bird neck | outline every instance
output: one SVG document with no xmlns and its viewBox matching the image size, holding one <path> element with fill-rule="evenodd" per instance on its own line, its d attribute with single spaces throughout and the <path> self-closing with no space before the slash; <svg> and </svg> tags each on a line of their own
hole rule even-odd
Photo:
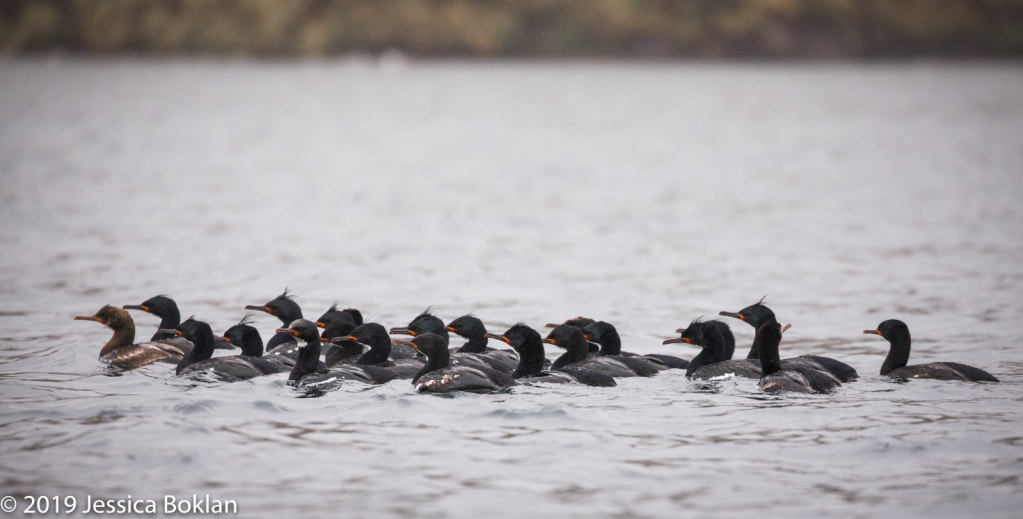
<svg viewBox="0 0 1023 519">
<path fill-rule="evenodd" d="M 586 360 L 588 351 L 587 343 L 584 341 L 580 344 L 578 344 L 574 341 L 566 345 L 566 352 L 556 359 L 551 369 L 556 370 L 571 364 L 584 361 Z"/>
<path fill-rule="evenodd" d="M 468 342 L 459 348 L 457 352 L 464 353 L 485 353 L 488 345 L 488 340 L 483 334 L 476 336 L 468 337 Z"/>
<path fill-rule="evenodd" d="M 523 344 L 517 348 L 519 356 L 519 363 L 512 375 L 513 378 L 517 378 L 535 375 L 543 371 L 544 355 L 544 346 L 538 334 L 534 337 L 527 337 Z"/>
<path fill-rule="evenodd" d="M 307 375 L 317 372 L 319 367 L 320 349 L 319 339 L 308 343 L 299 349 L 295 365 L 292 370 L 289 376 L 289 381 L 297 381 Z"/>
<path fill-rule="evenodd" d="M 749 352 L 746 358 L 748 360 L 756 360 L 760 359 L 760 355 L 756 339 L 754 339 L 753 343 Z"/>
<path fill-rule="evenodd" d="M 427 362 L 416 375 L 413 380 L 413 385 L 417 382 L 419 378 L 431 372 L 448 368 L 450 365 L 450 355 L 449 350 L 445 347 L 441 348 L 437 348 L 437 351 L 427 356 Z"/>
<path fill-rule="evenodd" d="M 179 375 L 183 369 L 191 364 L 212 358 L 215 347 L 211 328 L 203 327 L 186 337 L 193 345 L 192 350 L 178 363 L 176 371 Z"/>
<path fill-rule="evenodd" d="M 261 357 L 263 354 L 263 344 L 260 336 L 258 332 L 253 331 L 243 335 L 240 347 L 243 355 L 253 357 Z"/>
<path fill-rule="evenodd" d="M 361 356 L 355 363 L 359 365 L 374 365 L 386 363 L 391 352 L 391 344 L 389 338 L 384 338 L 381 340 L 375 341 L 370 345 L 370 350 Z"/>
<path fill-rule="evenodd" d="M 754 347 L 759 353 L 759 358 L 761 365 L 761 376 L 765 377 L 781 370 L 780 357 L 777 341 L 769 339 L 761 339 L 758 334 L 754 341 Z"/>
<path fill-rule="evenodd" d="M 161 314 L 159 314 L 161 321 L 159 329 L 175 329 L 180 323 L 180 313 L 175 305 L 173 308 L 161 309 Z M 172 335 L 173 334 L 156 332 L 151 339 L 152 341 L 170 339 L 176 336 Z"/>
<path fill-rule="evenodd" d="M 101 350 L 99 356 L 102 357 L 121 347 L 131 346 L 134 342 L 135 330 L 133 322 L 127 322 L 120 325 L 115 329 L 113 335 L 104 346 Z"/>
<path fill-rule="evenodd" d="M 621 340 L 619 335 L 616 330 L 609 328 L 600 334 L 601 338 L 598 342 L 601 346 L 598 356 L 617 356 L 621 354 Z"/>
<path fill-rule="evenodd" d="M 703 348 L 700 353 L 693 358 L 688 367 L 686 377 L 690 376 L 701 367 L 726 360 L 726 350 L 723 338 L 719 330 L 711 329 L 703 334 L 702 344 L 698 344 Z"/>
<path fill-rule="evenodd" d="M 894 336 L 889 339 L 890 349 L 881 368 L 880 374 L 885 375 L 892 371 L 906 366 L 910 357 L 911 343 L 911 337 L 907 334 L 899 334 Z"/>
<path fill-rule="evenodd" d="M 281 321 L 285 327 L 290 326 L 293 321 L 304 318 L 301 311 L 296 303 L 293 308 L 289 306 L 285 306 L 277 311 L 276 315 Z"/>
</svg>

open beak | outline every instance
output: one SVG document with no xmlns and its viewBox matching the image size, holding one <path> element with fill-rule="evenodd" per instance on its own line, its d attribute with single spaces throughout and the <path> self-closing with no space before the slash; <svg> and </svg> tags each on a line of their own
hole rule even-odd
<svg viewBox="0 0 1023 519">
<path fill-rule="evenodd" d="M 742 314 L 738 313 L 722 311 L 718 315 L 736 318 L 745 321 L 745 317 Z"/>
<path fill-rule="evenodd" d="M 351 341 L 358 342 L 358 338 L 351 336 L 344 336 L 340 337 L 336 337 L 330 340 L 331 343 L 335 343 L 347 342 Z"/>
<path fill-rule="evenodd" d="M 389 334 L 402 335 L 410 335 L 414 336 L 415 334 L 406 327 L 397 327 L 389 329 Z"/>
<path fill-rule="evenodd" d="M 865 330 L 864 329 L 863 334 L 875 334 L 879 336 L 883 336 L 881 332 L 877 330 Z"/>
<path fill-rule="evenodd" d="M 97 322 L 103 324 L 107 324 L 107 321 L 97 317 L 93 316 L 77 316 L 73 319 L 76 320 L 84 320 Z"/>
<path fill-rule="evenodd" d="M 662 342 L 663 345 L 678 343 L 684 343 L 691 344 L 693 343 L 691 339 L 687 338 L 672 338 L 674 339 L 669 339 Z"/>
<path fill-rule="evenodd" d="M 124 305 L 122 308 L 126 310 L 139 310 L 144 311 L 148 313 L 152 310 L 149 308 L 143 305 Z"/>
<path fill-rule="evenodd" d="M 489 339 L 492 339 L 499 340 L 506 343 L 510 345 L 511 344 L 509 340 L 504 336 L 490 333 L 485 333 L 484 336 Z"/>
<path fill-rule="evenodd" d="M 280 329 L 275 330 L 275 333 L 287 333 L 297 337 L 299 335 L 299 331 L 293 330 L 289 328 L 282 328 Z"/>
<path fill-rule="evenodd" d="M 157 332 L 160 333 L 167 334 L 171 334 L 179 337 L 183 337 L 183 333 L 176 329 L 158 329 Z"/>
<path fill-rule="evenodd" d="M 265 306 L 249 305 L 244 307 L 247 310 L 252 310 L 264 312 L 274 316 L 274 312 L 268 307 Z"/>
</svg>

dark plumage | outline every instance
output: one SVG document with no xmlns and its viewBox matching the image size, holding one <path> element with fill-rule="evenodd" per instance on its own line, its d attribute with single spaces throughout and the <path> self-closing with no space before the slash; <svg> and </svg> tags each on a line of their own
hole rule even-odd
<svg viewBox="0 0 1023 519">
<path fill-rule="evenodd" d="M 348 337 L 358 326 L 350 320 L 338 319 L 331 321 L 321 335 L 320 342 L 329 344 L 324 361 L 328 368 L 340 364 L 352 364 L 362 355 L 364 350 L 363 346 L 354 340 L 345 340 L 332 343 L 333 338 Z"/>
<path fill-rule="evenodd" d="M 735 376 L 747 378 L 760 378 L 761 374 L 759 362 L 752 362 L 748 360 L 731 360 L 728 356 L 728 346 L 723 331 L 727 329 L 727 324 L 716 321 L 710 321 L 704 322 L 696 320 L 683 330 L 681 338 L 668 340 L 664 343 L 687 343 L 699 346 L 703 349 L 690 362 L 687 368 L 687 377 L 699 380 L 704 380 L 727 376 Z"/>
<path fill-rule="evenodd" d="M 319 362 L 320 342 L 315 324 L 304 325 L 309 321 L 299 321 L 300 325 L 291 327 L 294 333 L 307 343 L 300 349 L 300 359 L 288 380 L 305 385 L 320 385 L 349 380 L 372 384 L 379 384 L 398 379 L 407 379 L 412 377 L 423 364 L 409 359 L 395 362 L 389 359 L 390 349 L 390 339 L 384 327 L 375 323 L 368 323 L 356 328 L 347 336 L 332 338 L 334 343 L 354 342 L 371 347 L 368 351 L 361 355 L 354 363 L 336 365 L 330 369 L 323 363 Z"/>
<path fill-rule="evenodd" d="M 616 383 L 612 377 L 588 369 L 568 367 L 558 371 L 545 371 L 545 363 L 548 362 L 544 355 L 543 341 L 539 333 L 522 323 L 510 327 L 503 335 L 487 334 L 488 338 L 500 340 L 508 344 L 518 353 L 520 361 L 511 376 L 517 380 L 524 380 L 548 383 L 579 383 L 591 386 L 614 387 Z"/>
<path fill-rule="evenodd" d="M 465 366 L 480 370 L 492 378 L 498 379 L 502 377 L 490 372 L 495 371 L 509 376 L 514 367 L 509 368 L 506 363 L 488 356 L 469 353 L 455 353 L 449 355 L 449 360 L 452 366 Z M 417 317 L 406 328 L 392 328 L 390 332 L 394 334 L 403 334 L 418 336 L 428 333 L 437 335 L 445 344 L 449 344 L 448 329 L 440 319 L 430 313 L 429 308 Z M 393 347 L 410 349 L 406 342 L 398 341 Z M 422 353 L 416 350 L 417 355 Z"/>
<path fill-rule="evenodd" d="M 574 326 L 583 329 L 586 327 L 591 325 L 596 322 L 595 320 L 587 317 L 581 316 L 569 319 L 560 325 L 552 323 L 548 323 L 544 326 L 547 328 L 556 328 L 563 325 Z M 595 356 L 599 353 L 600 347 L 598 344 L 590 343 L 588 346 L 588 355 L 591 357 Z"/>
<path fill-rule="evenodd" d="M 494 370 L 486 371 L 462 365 L 456 366 L 451 365 L 447 341 L 440 336 L 432 333 L 424 333 L 415 336 L 410 342 L 400 341 L 424 353 L 427 357 L 427 362 L 411 381 L 418 391 L 440 393 L 458 391 L 493 392 L 516 384 L 512 377 Z"/>
<path fill-rule="evenodd" d="M 842 385 L 838 379 L 828 371 L 802 366 L 783 370 L 778 348 L 782 337 L 782 328 L 777 322 L 772 320 L 761 325 L 757 332 L 754 343 L 758 350 L 761 362 L 762 375 L 757 386 L 764 392 L 778 392 L 827 393 Z"/>
<path fill-rule="evenodd" d="M 628 366 L 642 376 L 650 376 L 663 369 L 685 369 L 688 365 L 688 361 L 673 356 L 663 355 L 646 355 L 642 356 L 632 353 L 621 351 L 621 339 L 615 327 L 608 322 L 598 321 L 584 328 L 584 336 L 589 342 L 598 344 L 600 348 L 598 356 L 612 358 Z"/>
<path fill-rule="evenodd" d="M 737 318 L 751 325 L 756 330 L 766 322 L 777 320 L 773 311 L 764 305 L 762 300 L 735 313 L 722 311 L 719 315 Z M 809 355 L 785 360 L 795 361 L 800 358 L 809 360 L 826 369 L 837 377 L 843 382 L 850 382 L 858 379 L 858 374 L 854 368 L 840 361 L 831 358 L 813 355 Z M 759 360 L 759 354 L 754 344 L 747 357 L 748 360 Z"/>
<path fill-rule="evenodd" d="M 176 333 L 192 342 L 195 347 L 177 365 L 176 372 L 178 376 L 193 376 L 204 374 L 225 382 L 233 382 L 285 371 L 290 367 L 286 359 L 265 359 L 260 357 L 243 355 L 211 358 L 214 351 L 214 336 L 211 328 L 207 323 L 190 318 L 172 330 L 160 329 L 166 333 Z M 245 329 L 236 328 L 232 335 L 240 334 L 244 337 Z M 238 325 L 244 327 L 249 325 Z"/>
<path fill-rule="evenodd" d="M 287 289 L 282 294 L 263 305 L 250 305 L 245 307 L 246 309 L 264 312 L 279 318 L 283 326 L 287 327 L 295 320 L 303 318 L 301 309 Z M 298 346 L 294 335 L 287 333 L 276 333 L 266 344 L 265 348 L 268 353 L 281 346 L 286 347 L 276 352 L 280 354 L 285 354 L 291 356 L 297 356 L 297 351 L 293 350 Z"/>
<path fill-rule="evenodd" d="M 356 327 L 363 324 L 363 316 L 359 310 L 350 308 L 339 311 L 335 302 L 327 311 L 316 320 L 317 326 L 324 329 L 328 328 L 330 324 L 336 321 L 344 321 L 352 323 Z"/>
<path fill-rule="evenodd" d="M 164 295 L 157 295 L 145 301 L 140 305 L 123 305 L 124 310 L 140 310 L 154 315 L 162 319 L 157 329 L 172 329 L 180 324 L 180 313 L 175 301 Z M 157 332 L 152 336 L 151 340 L 161 340 L 177 338 L 177 335 L 173 335 Z"/>
<path fill-rule="evenodd" d="M 431 313 L 429 308 L 416 317 L 405 327 L 396 327 L 389 330 L 389 334 L 408 335 L 413 336 L 424 333 L 432 333 L 440 335 L 447 339 L 447 334 L 443 321 Z M 421 353 L 405 343 L 401 341 L 392 345 L 392 359 L 424 357 Z"/>
<path fill-rule="evenodd" d="M 515 352 L 507 350 L 500 350 L 488 347 L 487 331 L 482 321 L 473 315 L 469 314 L 456 319 L 447 325 L 446 330 L 469 340 L 465 345 L 453 351 L 455 353 L 473 354 L 480 358 L 496 369 L 511 373 L 519 365 L 519 357 Z"/>
<path fill-rule="evenodd" d="M 277 366 L 274 373 L 290 371 L 295 363 L 295 358 L 271 353 L 264 354 L 263 342 L 257 329 L 249 324 L 250 316 L 246 315 L 239 323 L 231 327 L 220 337 L 215 337 L 215 343 L 224 342 L 240 348 L 242 356 L 250 358 L 260 358 Z M 267 371 L 265 368 L 260 370 Z"/>
<path fill-rule="evenodd" d="M 730 360 L 733 358 L 735 346 L 735 338 L 728 325 L 723 322 L 714 320 L 710 321 L 701 321 L 698 319 L 693 322 L 698 322 L 705 326 L 709 326 L 716 329 L 718 333 L 720 333 L 723 340 L 724 348 L 724 360 Z M 680 339 L 670 339 L 663 342 L 663 344 L 679 343 L 686 342 Z M 681 328 L 676 330 L 680 337 L 685 335 L 686 328 Z"/>
<path fill-rule="evenodd" d="M 562 370 L 566 368 L 583 368 L 616 378 L 637 376 L 636 372 L 626 365 L 610 357 L 588 356 L 589 344 L 580 328 L 570 325 L 561 325 L 550 332 L 543 342 L 557 346 L 566 350 L 562 356 L 555 360 L 552 366 L 552 371 Z"/>
<path fill-rule="evenodd" d="M 885 376 L 908 379 L 912 378 L 925 379 L 999 382 L 997 378 L 984 370 L 963 364 L 952 362 L 938 362 L 923 364 L 907 365 L 909 359 L 911 346 L 911 336 L 907 325 L 900 320 L 892 319 L 880 323 L 876 330 L 865 330 L 863 334 L 876 334 L 886 339 L 890 344 L 890 350 L 880 370 L 880 375 Z"/>
<path fill-rule="evenodd" d="M 78 316 L 73 319 L 98 322 L 113 330 L 114 334 L 101 350 L 99 356 L 100 361 L 125 369 L 132 369 L 156 362 L 179 362 L 192 348 L 192 344 L 186 341 L 151 341 L 134 344 L 135 328 L 133 320 L 128 312 L 121 308 L 105 305 L 94 316 Z"/>
</svg>

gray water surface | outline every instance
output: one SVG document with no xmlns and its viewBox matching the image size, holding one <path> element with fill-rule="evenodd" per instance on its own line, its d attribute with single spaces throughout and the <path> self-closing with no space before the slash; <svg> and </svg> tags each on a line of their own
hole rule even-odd
<svg viewBox="0 0 1023 519">
<path fill-rule="evenodd" d="M 431 517 L 732 517 L 737 515 L 847 517 L 1018 517 L 1023 500 L 1023 70 L 1019 64 L 756 65 L 548 63 L 415 63 L 402 67 L 352 61 L 298 63 L 74 61 L 13 61 L 0 66 L 0 486 L 3 495 L 52 495 L 118 499 L 202 495 L 237 501 L 242 516 Z M 521 320 L 534 327 L 583 314 L 617 324 L 627 350 L 695 356 L 695 347 L 660 345 L 691 320 L 766 299 L 789 329 L 782 344 L 783 356 L 811 353 L 833 356 L 856 367 L 863 377 L 828 396 L 764 396 L 752 380 L 690 382 L 677 370 L 649 379 L 621 379 L 618 388 L 520 386 L 500 395 L 417 395 L 407 381 L 370 387 L 353 384 L 320 396 L 289 387 L 283 374 L 230 385 L 177 379 L 168 364 L 113 375 L 95 358 L 110 332 L 96 323 L 71 320 L 108 304 L 135 304 L 162 292 L 220 332 L 287 286 L 308 316 L 315 318 L 334 302 L 358 308 L 384 326 L 401 326 L 429 305 L 445 321 L 473 311 L 496 333 Z M 911 362 L 960 361 L 987 369 L 1001 384 L 887 380 L 877 375 L 888 343 L 861 333 L 890 317 L 907 321 L 915 339 Z M 149 338 L 159 320 L 135 311 L 139 339 Z M 729 319 L 744 356 L 754 331 Z M 279 322 L 263 314 L 255 321 L 266 339 Z"/>
</svg>

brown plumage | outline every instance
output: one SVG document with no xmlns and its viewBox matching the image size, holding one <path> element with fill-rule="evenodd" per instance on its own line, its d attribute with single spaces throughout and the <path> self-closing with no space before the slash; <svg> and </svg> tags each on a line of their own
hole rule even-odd
<svg viewBox="0 0 1023 519">
<path fill-rule="evenodd" d="M 191 344 L 183 341 L 152 341 L 134 344 L 135 328 L 133 320 L 128 312 L 121 308 L 108 305 L 101 308 L 94 316 L 77 316 L 74 320 L 85 320 L 98 322 L 112 329 L 114 334 L 101 350 L 99 356 L 99 360 L 119 368 L 132 369 L 156 362 L 179 362 L 191 349 Z"/>
</svg>

